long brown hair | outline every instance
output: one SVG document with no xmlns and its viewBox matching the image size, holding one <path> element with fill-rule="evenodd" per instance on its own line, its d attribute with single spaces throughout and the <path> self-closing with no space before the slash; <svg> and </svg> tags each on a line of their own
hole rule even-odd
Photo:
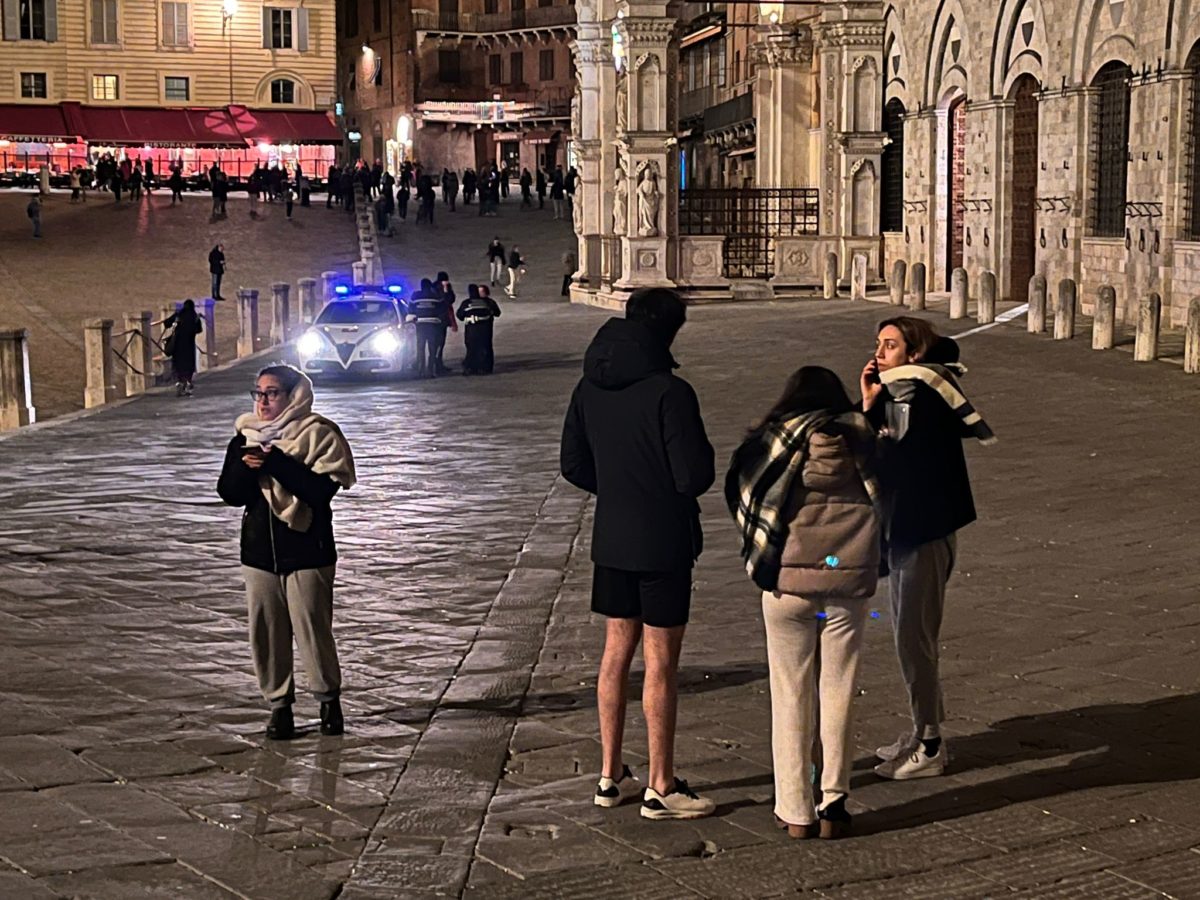
<svg viewBox="0 0 1200 900">
<path fill-rule="evenodd" d="M 804 366 L 794 372 L 789 378 L 781 396 L 762 420 L 750 429 L 751 433 L 760 431 L 772 424 L 794 415 L 821 410 L 827 410 L 835 415 L 840 415 L 853 409 L 854 405 L 839 377 L 829 369 L 818 366 Z"/>
</svg>

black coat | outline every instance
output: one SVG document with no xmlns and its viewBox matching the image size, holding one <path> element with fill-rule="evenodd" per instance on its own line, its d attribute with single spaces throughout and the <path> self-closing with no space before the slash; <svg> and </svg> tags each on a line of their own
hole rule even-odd
<svg viewBox="0 0 1200 900">
<path fill-rule="evenodd" d="M 914 547 L 949 535 L 975 520 L 976 514 L 962 442 L 971 436 L 958 415 L 928 386 L 921 383 L 908 406 L 906 430 L 901 440 L 884 440 L 879 473 L 890 509 L 888 539 L 891 544 L 903 547 Z M 891 399 L 886 389 L 867 416 L 877 429 L 886 424 L 889 414 L 888 407 L 904 406 Z"/>
<path fill-rule="evenodd" d="M 240 559 L 244 565 L 278 574 L 333 565 L 337 559 L 332 524 L 331 501 L 339 486 L 329 476 L 318 475 L 302 463 L 277 450 L 269 452 L 260 471 L 252 470 L 241 460 L 246 441 L 243 435 L 237 433 L 228 446 L 222 471 L 218 480 L 217 491 L 224 502 L 234 507 L 246 507 L 242 518 Z M 312 524 L 306 533 L 292 530 L 272 513 L 258 482 L 259 472 L 270 475 L 312 509 Z"/>
<path fill-rule="evenodd" d="M 676 571 L 690 568 L 703 550 L 697 499 L 714 484 L 714 451 L 706 435 L 696 395 L 689 383 L 671 373 L 676 365 L 668 349 L 644 324 L 613 318 L 603 325 L 585 354 L 584 375 L 574 391 L 564 424 L 560 460 L 562 474 L 570 483 L 597 495 L 591 559 L 599 565 L 632 571 Z"/>
<path fill-rule="evenodd" d="M 196 312 L 188 313 L 184 310 L 179 310 L 164 321 L 165 326 L 175 325 L 175 329 L 171 354 L 173 370 L 179 375 L 194 375 L 196 368 L 196 337 L 203 331 L 203 321 Z"/>
<path fill-rule="evenodd" d="M 208 259 L 210 271 L 211 274 L 223 274 L 225 270 L 225 256 L 222 251 L 214 247 L 210 252 Z"/>
</svg>

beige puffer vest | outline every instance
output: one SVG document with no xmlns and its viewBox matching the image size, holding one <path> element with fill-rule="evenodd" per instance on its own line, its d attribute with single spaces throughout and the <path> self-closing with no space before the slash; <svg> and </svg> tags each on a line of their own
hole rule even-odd
<svg viewBox="0 0 1200 900">
<path fill-rule="evenodd" d="M 864 486 L 852 452 L 844 437 L 817 432 L 810 438 L 807 457 L 801 475 L 793 489 L 787 508 L 789 532 L 783 553 L 777 591 L 812 599 L 832 598 L 866 599 L 875 593 L 880 555 L 880 526 L 879 517 Z"/>
</svg>

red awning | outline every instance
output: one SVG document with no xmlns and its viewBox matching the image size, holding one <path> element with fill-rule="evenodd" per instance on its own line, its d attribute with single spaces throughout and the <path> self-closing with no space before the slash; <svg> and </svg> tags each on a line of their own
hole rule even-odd
<svg viewBox="0 0 1200 900">
<path fill-rule="evenodd" d="M 77 112 L 82 122 L 80 131 L 89 143 L 107 145 L 212 146 L 242 147 L 245 143 L 228 112 L 224 108 L 209 109 L 114 107 L 78 107 Z"/>
<path fill-rule="evenodd" d="M 0 139 L 19 142 L 73 142 L 78 135 L 68 126 L 61 108 L 57 105 L 9 104 L 0 104 Z"/>
<path fill-rule="evenodd" d="M 297 110 L 253 110 L 235 105 L 228 108 L 233 122 L 248 143 L 266 142 L 277 145 L 285 143 L 298 144 L 342 144 L 344 135 L 327 113 L 319 111 Z"/>
</svg>

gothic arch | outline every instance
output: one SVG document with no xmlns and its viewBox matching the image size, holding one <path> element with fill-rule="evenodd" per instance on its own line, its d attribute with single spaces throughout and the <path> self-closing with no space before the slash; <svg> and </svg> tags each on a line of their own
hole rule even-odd
<svg viewBox="0 0 1200 900">
<path fill-rule="evenodd" d="M 1007 97 L 1020 76 L 1026 74 L 1033 76 L 1040 84 L 1045 82 L 1044 65 L 1048 45 L 1041 0 L 1004 0 L 997 20 L 993 43 L 990 79 L 992 95 L 996 97 Z"/>
<path fill-rule="evenodd" d="M 906 108 L 916 107 L 909 81 L 908 55 L 899 16 L 894 6 L 889 5 L 885 13 L 885 36 L 883 61 L 884 71 L 884 102 L 898 98 Z"/>
<path fill-rule="evenodd" d="M 959 0 L 941 0 L 937 11 L 927 58 L 924 96 L 926 105 L 935 105 L 945 94 L 948 86 L 957 86 L 966 94 L 969 81 L 965 66 L 970 56 L 968 34 L 965 17 Z"/>
<path fill-rule="evenodd" d="M 1192 47 L 1200 37 L 1200 7 L 1196 6 L 1195 0 L 1175 0 L 1174 14 L 1167 24 L 1167 33 L 1165 42 L 1167 65 L 1184 66 Z"/>
<path fill-rule="evenodd" d="M 1137 5 L 1133 0 L 1080 0 L 1077 12 L 1072 53 L 1071 78 L 1075 83 L 1090 84 L 1096 74 L 1106 63 L 1115 59 L 1128 60 L 1132 66 L 1136 60 L 1137 44 L 1130 35 Z"/>
</svg>

